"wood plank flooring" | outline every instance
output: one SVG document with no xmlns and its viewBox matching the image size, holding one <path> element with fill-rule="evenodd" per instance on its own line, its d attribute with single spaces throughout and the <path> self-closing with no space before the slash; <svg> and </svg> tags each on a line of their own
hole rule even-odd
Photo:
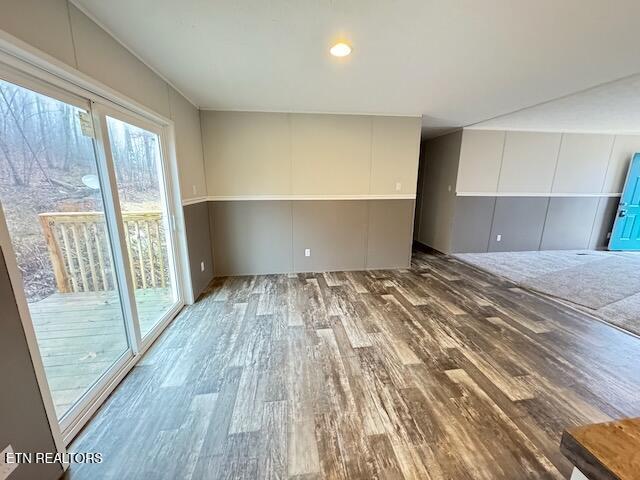
<svg viewBox="0 0 640 480">
<path fill-rule="evenodd" d="M 59 419 L 128 349 L 128 345 L 123 315 L 119 296 L 117 291 L 102 292 L 56 293 L 37 302 L 28 304 L 47 379 Z M 158 320 L 174 303 L 171 291 L 167 288 L 136 290 L 137 307 L 142 331 L 147 332 L 156 324 Z"/>
<path fill-rule="evenodd" d="M 71 447 L 73 451 L 102 451 L 103 464 L 71 466 L 68 479 L 409 479 L 567 479 L 572 467 L 559 450 L 561 432 L 569 426 L 640 415 L 640 340 L 519 289 L 512 284 L 472 268 L 451 257 L 415 253 L 411 270 L 327 273 L 226 278 L 216 280 L 201 301 L 183 311 L 109 399 Z"/>
</svg>

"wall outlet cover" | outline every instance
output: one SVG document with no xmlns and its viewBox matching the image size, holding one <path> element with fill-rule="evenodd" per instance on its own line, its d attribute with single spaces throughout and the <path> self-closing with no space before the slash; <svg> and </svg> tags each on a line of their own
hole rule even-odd
<svg viewBox="0 0 640 480">
<path fill-rule="evenodd" d="M 201 272 L 204 272 L 205 268 L 205 264 L 204 261 L 201 261 L 200 265 L 201 269 Z"/>
<path fill-rule="evenodd" d="M 6 455 L 14 453 L 12 446 L 8 445 L 0 454 L 0 480 L 4 480 L 8 478 L 11 473 L 18 468 L 19 464 L 17 463 L 6 463 Z"/>
<path fill-rule="evenodd" d="M 307 249 L 309 248 L 305 249 L 305 257 L 310 257 L 311 255 L 311 249 Z"/>
<path fill-rule="evenodd" d="M 401 191 L 402 188 L 402 184 L 400 182 L 396 182 L 395 186 L 395 190 L 397 191 Z"/>
<path fill-rule="evenodd" d="M 196 185 L 192 185 L 192 191 L 194 195 L 197 194 L 197 187 Z"/>
<path fill-rule="evenodd" d="M 500 235 L 499 233 L 496 237 L 496 241 L 499 242 L 501 241 L 502 237 L 501 233 Z"/>
</svg>

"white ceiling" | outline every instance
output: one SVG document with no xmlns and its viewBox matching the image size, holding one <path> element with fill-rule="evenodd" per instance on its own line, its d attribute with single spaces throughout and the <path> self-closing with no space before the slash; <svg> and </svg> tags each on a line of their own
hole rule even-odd
<svg viewBox="0 0 640 480">
<path fill-rule="evenodd" d="M 200 107 L 225 110 L 317 112 L 423 115 L 423 125 L 432 133 L 440 129 L 472 124 L 640 72 L 640 51 L 637 30 L 640 2 L 634 0 L 220 0 L 72 0 Z M 328 47 L 337 39 L 347 39 L 353 46 L 352 56 L 338 60 L 328 55 Z M 540 122 L 545 109 L 535 111 Z M 565 101 L 562 108 L 576 108 Z M 571 115 L 557 115 L 568 122 Z M 584 118 L 584 111 L 574 117 Z"/>
<path fill-rule="evenodd" d="M 470 128 L 487 129 L 499 129 L 541 131 L 610 133 L 640 133 L 640 75 L 635 75 L 618 81 L 612 82 L 578 93 L 476 124 Z"/>
</svg>

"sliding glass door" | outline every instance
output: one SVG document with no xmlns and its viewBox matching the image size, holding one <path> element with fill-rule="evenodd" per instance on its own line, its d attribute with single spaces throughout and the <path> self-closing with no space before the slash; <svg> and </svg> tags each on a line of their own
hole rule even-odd
<svg viewBox="0 0 640 480">
<path fill-rule="evenodd" d="M 130 118 L 110 111 L 105 117 L 107 126 L 109 145 L 114 167 L 121 214 L 123 220 L 129 269 L 134 287 L 136 305 L 142 338 L 146 338 L 178 301 L 176 286 L 176 272 L 171 237 L 171 217 L 167 203 L 166 186 L 160 142 L 161 130 L 140 120 Z"/>
<path fill-rule="evenodd" d="M 104 206 L 104 180 L 99 172 L 93 141 L 81 128 L 80 119 L 89 116 L 89 101 L 60 94 L 65 101 L 35 92 L 0 79 L 0 200 L 23 283 L 24 290 L 46 375 L 58 418 L 64 420 L 87 393 L 120 361 L 133 356 L 123 312 L 117 271 L 114 267 L 113 254 L 114 244 Z"/>
<path fill-rule="evenodd" d="M 49 389 L 62 432 L 69 438 L 69 432 L 77 430 L 79 423 L 132 364 L 183 305 L 176 255 L 171 184 L 167 171 L 163 127 L 105 103 L 97 103 L 0 66 L 0 201 L 10 242 L 3 240 L 4 255 L 14 253 L 22 288 L 13 288 L 23 292 Z M 5 229 L 0 215 L 0 229 Z"/>
</svg>

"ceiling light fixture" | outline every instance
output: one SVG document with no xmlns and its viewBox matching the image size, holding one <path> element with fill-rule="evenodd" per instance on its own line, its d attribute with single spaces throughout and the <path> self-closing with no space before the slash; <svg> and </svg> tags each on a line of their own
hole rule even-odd
<svg viewBox="0 0 640 480">
<path fill-rule="evenodd" d="M 334 44 L 330 49 L 330 52 L 332 56 L 339 57 L 343 57 L 348 56 L 351 52 L 351 46 L 345 43 L 341 42 Z"/>
</svg>

